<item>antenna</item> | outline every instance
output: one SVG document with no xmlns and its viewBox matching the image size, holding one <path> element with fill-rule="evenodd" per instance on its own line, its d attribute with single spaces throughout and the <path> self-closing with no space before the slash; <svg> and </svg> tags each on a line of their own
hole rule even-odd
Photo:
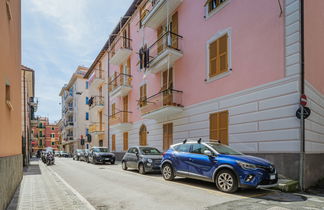
<svg viewBox="0 0 324 210">
<path fill-rule="evenodd" d="M 186 138 L 183 142 L 184 145 L 187 141 L 187 140 Z"/>
<path fill-rule="evenodd" d="M 202 139 L 200 137 L 197 142 L 199 144 L 200 144 Z"/>
</svg>

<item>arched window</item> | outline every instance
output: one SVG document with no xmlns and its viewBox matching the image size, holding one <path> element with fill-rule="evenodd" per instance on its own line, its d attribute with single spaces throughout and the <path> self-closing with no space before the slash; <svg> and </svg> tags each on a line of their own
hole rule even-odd
<svg viewBox="0 0 324 210">
<path fill-rule="evenodd" d="M 139 136 L 139 144 L 142 146 L 146 146 L 147 144 L 147 129 L 145 125 L 144 124 L 140 127 Z"/>
</svg>

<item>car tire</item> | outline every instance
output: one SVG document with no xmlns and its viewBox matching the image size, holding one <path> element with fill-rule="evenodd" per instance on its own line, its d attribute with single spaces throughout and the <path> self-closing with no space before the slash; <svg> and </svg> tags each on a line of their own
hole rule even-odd
<svg viewBox="0 0 324 210">
<path fill-rule="evenodd" d="M 114 165 L 115 163 L 115 161 L 111 161 L 111 164 Z"/>
<path fill-rule="evenodd" d="M 174 174 L 173 168 L 172 168 L 171 164 L 167 163 L 168 164 L 164 164 L 162 167 L 162 175 L 165 180 L 170 181 L 174 180 L 175 175 Z"/>
<path fill-rule="evenodd" d="M 122 168 L 123 170 L 127 170 L 128 169 L 127 166 L 126 161 L 122 161 Z"/>
<path fill-rule="evenodd" d="M 217 189 L 223 192 L 228 193 L 233 193 L 237 191 L 238 187 L 238 181 L 236 176 L 233 171 L 226 169 L 225 169 L 218 172 L 215 179 L 215 182 Z"/>
<path fill-rule="evenodd" d="M 146 173 L 145 170 L 144 164 L 142 163 L 140 163 L 138 169 L 139 173 L 143 175 Z"/>
<path fill-rule="evenodd" d="M 92 164 L 96 165 L 96 163 L 93 157 L 92 159 Z"/>
</svg>

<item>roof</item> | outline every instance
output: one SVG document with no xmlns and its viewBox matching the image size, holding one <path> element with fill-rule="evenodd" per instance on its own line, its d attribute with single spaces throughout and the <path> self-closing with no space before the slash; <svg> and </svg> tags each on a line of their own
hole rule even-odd
<svg viewBox="0 0 324 210">
<path fill-rule="evenodd" d="M 78 66 L 76 70 L 71 77 L 68 83 L 69 84 L 64 84 L 64 85 L 61 90 L 59 94 L 59 96 L 62 96 L 63 95 L 63 91 L 66 90 L 67 90 L 73 85 L 77 78 L 81 78 L 84 79 L 84 75 L 85 75 L 88 69 L 87 67 L 82 66 Z"/>
<path fill-rule="evenodd" d="M 105 53 L 108 49 L 110 45 L 114 40 L 115 39 L 115 35 L 118 34 L 128 20 L 134 13 L 136 11 L 137 7 L 143 0 L 133 0 L 133 2 L 130 6 L 127 11 L 121 19 L 121 20 L 116 26 L 112 32 L 109 36 L 109 37 L 102 49 L 101 49 L 99 53 L 90 67 L 84 77 L 85 79 L 89 78 L 90 74 L 93 72 L 94 68 L 101 58 Z"/>
</svg>

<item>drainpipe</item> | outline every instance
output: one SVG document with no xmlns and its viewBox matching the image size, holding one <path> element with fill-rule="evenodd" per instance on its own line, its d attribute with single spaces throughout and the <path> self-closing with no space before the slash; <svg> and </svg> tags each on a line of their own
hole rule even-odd
<svg viewBox="0 0 324 210">
<path fill-rule="evenodd" d="M 109 82 L 107 84 L 107 98 L 108 102 L 107 105 L 108 103 L 107 113 L 108 117 L 107 124 L 107 134 L 108 138 L 107 139 L 108 143 L 107 145 L 109 149 L 110 145 L 109 143 L 110 135 L 110 126 L 109 122 L 110 110 L 110 99 L 109 86 Z M 109 58 L 110 60 L 110 54 L 109 50 L 107 50 L 108 58 L 107 76 L 108 81 L 109 81 L 110 71 L 110 63 Z M 107 49 L 110 49 L 110 38 L 109 36 L 108 47 Z"/>
<path fill-rule="evenodd" d="M 304 181 L 305 175 L 304 177 L 305 167 L 305 121 L 303 111 L 303 106 L 299 106 L 301 107 L 301 117 L 300 122 L 301 132 L 300 155 L 300 166 L 299 177 L 300 187 L 301 191 L 304 191 Z M 301 85 L 300 90 L 301 94 L 305 94 L 304 81 L 304 32 L 304 0 L 300 0 L 300 8 L 301 26 L 300 24 L 301 30 L 301 36 L 300 34 L 301 42 L 301 66 L 300 85 Z"/>
</svg>

